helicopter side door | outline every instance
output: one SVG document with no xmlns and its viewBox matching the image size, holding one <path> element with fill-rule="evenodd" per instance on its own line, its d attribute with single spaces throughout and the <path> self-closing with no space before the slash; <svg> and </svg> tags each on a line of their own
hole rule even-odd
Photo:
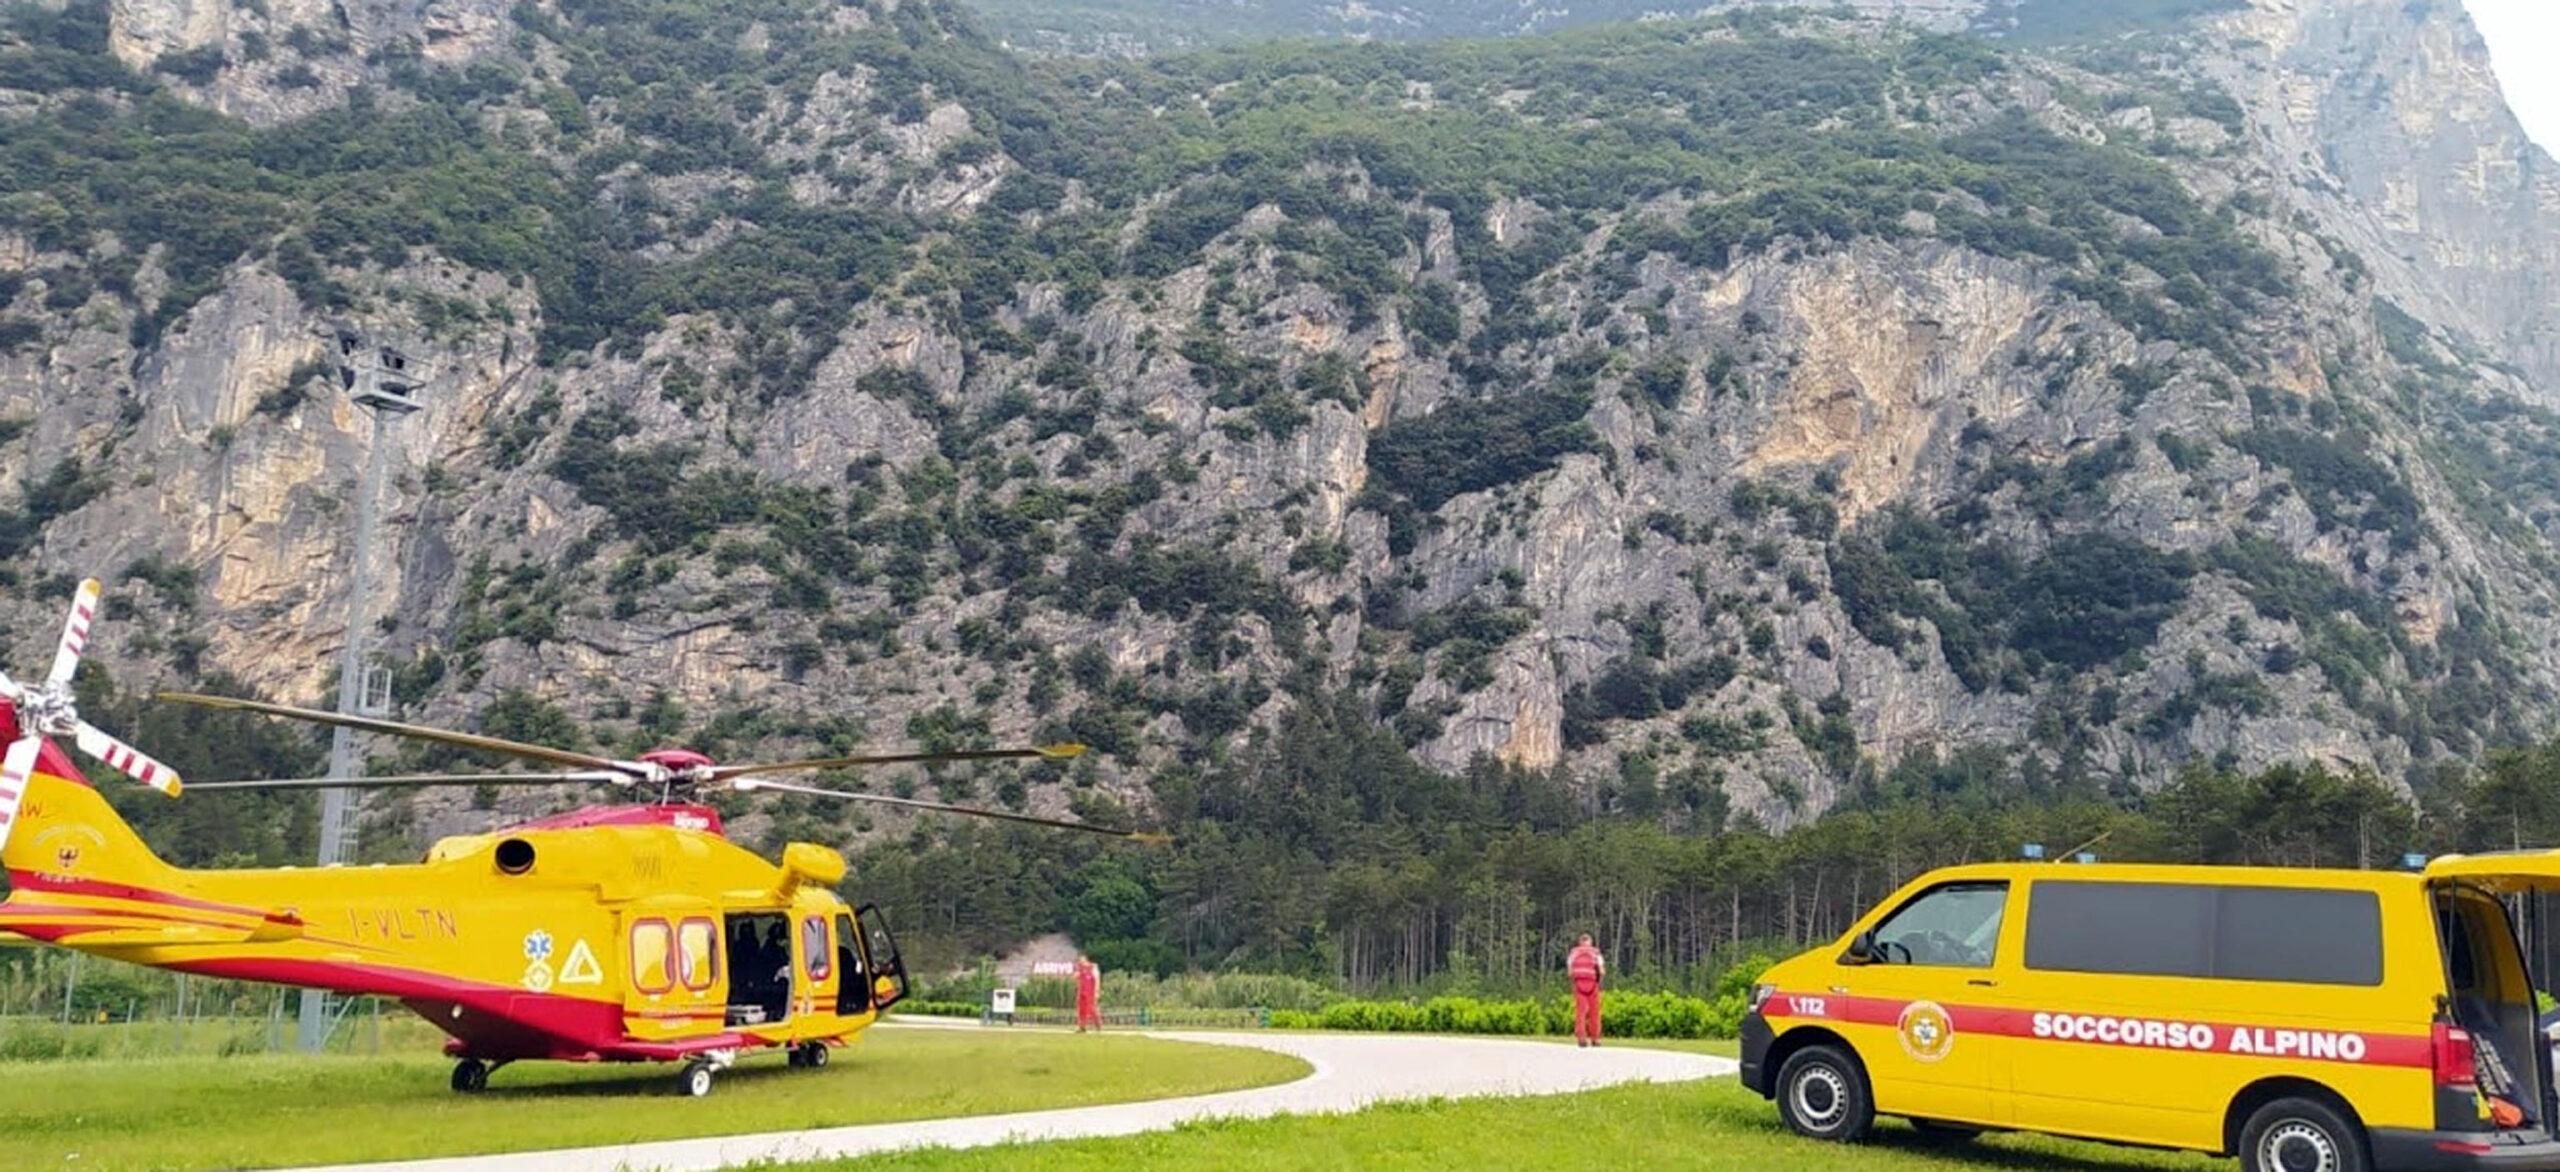
<svg viewBox="0 0 2560 1172">
<path fill-rule="evenodd" d="M 851 914 L 839 913 L 833 917 L 835 957 L 834 965 L 838 972 L 839 983 L 834 1008 L 839 1017 L 852 1017 L 869 1013 L 872 1007 L 871 985 L 855 922 Z"/>
<path fill-rule="evenodd" d="M 904 997 L 909 980 L 895 938 L 888 925 L 884 914 L 874 905 L 865 905 L 856 912 L 869 962 L 873 1007 L 884 1011 Z"/>
<path fill-rule="evenodd" d="M 726 974 L 720 950 L 719 921 L 707 908 L 688 906 L 651 906 L 630 909 L 621 914 L 623 951 L 628 977 L 624 987 L 624 1027 L 630 1037 L 650 1040 L 678 1039 L 720 1031 L 725 1026 Z"/>
</svg>

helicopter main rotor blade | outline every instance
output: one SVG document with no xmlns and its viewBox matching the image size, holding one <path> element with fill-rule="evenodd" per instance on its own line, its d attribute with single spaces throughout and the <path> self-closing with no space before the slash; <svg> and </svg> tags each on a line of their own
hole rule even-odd
<svg viewBox="0 0 2560 1172">
<path fill-rule="evenodd" d="M 910 763 L 931 763 L 1023 759 L 1066 760 L 1086 752 L 1086 745 L 1061 742 L 1043 747 L 846 756 L 714 767 L 710 776 L 716 780 L 789 772 L 821 770 Z"/>
<path fill-rule="evenodd" d="M 248 780 L 187 784 L 188 792 L 207 790 L 303 790 L 314 789 L 417 788 L 447 786 L 542 786 L 588 783 L 626 784 L 631 778 L 617 771 L 566 771 L 554 774 L 436 774 L 343 778 L 315 778 Z"/>
<path fill-rule="evenodd" d="M 741 792 L 772 791 L 887 805 L 933 812 L 955 814 L 1091 833 L 1156 845 L 1171 843 L 1173 836 L 1155 832 L 1135 831 L 1005 811 L 963 806 L 906 798 L 751 779 L 737 782 L 733 788 Z"/>
<path fill-rule="evenodd" d="M 645 766 L 584 753 L 382 719 L 276 704 L 233 697 L 185 693 L 155 692 L 153 699 L 224 710 L 243 711 L 434 742 L 585 770 L 612 771 L 628 782 L 646 774 Z"/>
</svg>

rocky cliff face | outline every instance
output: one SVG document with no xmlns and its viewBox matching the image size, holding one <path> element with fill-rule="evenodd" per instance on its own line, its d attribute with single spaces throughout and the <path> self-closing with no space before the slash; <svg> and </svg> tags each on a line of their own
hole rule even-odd
<svg viewBox="0 0 2560 1172">
<path fill-rule="evenodd" d="M 2457 3 L 2382 4 L 2321 0 L 2258 0 L 2247 12 L 2216 23 L 2222 54 L 2211 73 L 2252 109 L 2262 155 L 2299 201 L 2375 268 L 2403 276 L 2393 284 L 2426 307 L 2430 320 L 2457 329 L 2520 368 L 2539 388 L 2560 387 L 2560 325 L 2549 310 L 2560 301 L 2560 164 L 2526 137 L 2503 100 L 2484 45 Z"/>
<path fill-rule="evenodd" d="M 227 0 L 117 0 L 109 5 L 108 49 L 117 60 L 138 72 L 157 75 L 195 101 L 256 124 L 273 124 L 336 106 L 354 86 L 382 80 L 403 67 L 460 66 L 507 46 L 512 35 L 511 4 L 497 0 L 265 0 L 247 5 Z"/>
<path fill-rule="evenodd" d="M 619 36 L 621 9 L 452 3 L 259 7 L 117 0 L 104 49 L 189 101 L 279 129 L 353 94 L 385 114 L 450 104 L 476 169 L 536 160 L 512 193 L 589 235 L 514 262 L 446 201 L 398 247 L 331 251 L 326 220 L 283 220 L 202 280 L 188 245 L 145 223 L 68 233 L 69 187 L 0 195 L 0 409 L 25 537 L 6 617 L 20 663 L 50 638 L 61 573 L 118 572 L 106 660 L 132 682 L 218 669 L 286 699 L 322 695 L 343 632 L 351 494 L 371 428 L 319 363 L 342 325 L 402 347 L 432 370 L 424 411 L 400 424 L 374 628 L 410 716 L 461 724 L 511 692 L 553 703 L 603 745 L 683 738 L 723 752 L 1072 734 L 1102 746 L 1100 759 L 1001 798 L 1055 811 L 1095 786 L 1138 805 L 1167 765 L 1222 752 L 1310 694 L 1357 693 L 1427 761 L 1565 768 L 1602 802 L 1664 802 L 1669 818 L 1794 820 L 1973 748 L 2046 785 L 2143 786 L 2189 765 L 2315 758 L 2397 776 L 2554 723 L 2560 354 L 2546 313 L 2560 261 L 2550 161 L 2522 143 L 2456 4 L 2281 0 L 2099 48 L 2008 53 L 1829 16 L 1660 35 L 1634 54 L 1778 52 L 1882 80 L 1784 141 L 1905 144 L 1952 178 L 1893 176 L 1864 195 L 1851 144 L 1772 189 L 1745 169 L 1595 196 L 1575 175 L 1490 170 L 1424 193 L 1389 145 L 1261 168 L 1235 146 L 1201 147 L 1144 193 L 1019 130 L 1042 115 L 988 76 L 1017 66 L 920 5 L 842 6 L 781 27 L 672 5 L 667 21 L 698 57 L 600 83 L 601 62 L 672 50 Z M 1792 115 L 1777 94 L 1662 91 L 1604 110 L 1526 50 L 1516 61 L 1395 79 L 1378 118 L 1466 117 L 1492 150 Z M 1065 67 L 1057 83 L 1099 122 L 1062 135 L 1237 134 L 1287 113 L 1349 51 L 1248 76 Z M 485 821 L 459 796 L 420 798 L 421 830 Z M 1214 158 L 1270 186 L 1220 187 Z"/>
</svg>

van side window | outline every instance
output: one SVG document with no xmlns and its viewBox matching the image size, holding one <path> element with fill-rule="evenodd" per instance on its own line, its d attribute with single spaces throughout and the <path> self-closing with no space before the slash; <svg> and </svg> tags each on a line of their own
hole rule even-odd
<svg viewBox="0 0 2560 1172">
<path fill-rule="evenodd" d="M 2382 983 L 2382 958 L 2379 898 L 2369 891 L 2254 886 L 2037 880 L 2031 888 L 2025 963 L 2032 970 L 2368 986 Z"/>
<path fill-rule="evenodd" d="M 1967 882 L 1944 885 L 1925 892 L 1892 913 L 1874 929 L 1874 955 L 1883 964 L 1984 968 L 1991 966 L 2009 890 L 2006 882 Z"/>
</svg>

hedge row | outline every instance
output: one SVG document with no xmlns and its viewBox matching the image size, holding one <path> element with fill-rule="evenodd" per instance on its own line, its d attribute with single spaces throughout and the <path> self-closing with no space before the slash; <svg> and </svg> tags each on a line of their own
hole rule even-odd
<svg viewBox="0 0 2560 1172">
<path fill-rule="evenodd" d="M 1342 1001 L 1315 1011 L 1273 1010 L 1269 1022 L 1272 1028 L 1392 1032 L 1510 1035 L 1569 1034 L 1572 1028 L 1570 997 L 1528 1000 L 1482 1000 L 1466 997 L 1438 997 L 1422 1002 Z M 1709 999 L 1673 993 L 1612 992 L 1603 996 L 1604 1031 L 1614 1036 L 1645 1038 L 1729 1038 L 1736 1035 L 1746 1007 L 1743 997 L 1727 995 Z"/>
</svg>

